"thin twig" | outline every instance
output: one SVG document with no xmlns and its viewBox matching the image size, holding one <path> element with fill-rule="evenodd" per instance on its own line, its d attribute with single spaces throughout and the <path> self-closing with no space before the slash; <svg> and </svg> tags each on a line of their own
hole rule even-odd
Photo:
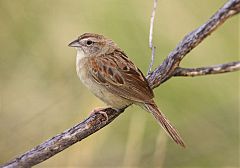
<svg viewBox="0 0 240 168">
<path fill-rule="evenodd" d="M 104 116 L 100 113 L 96 113 L 90 116 L 85 120 L 77 125 L 56 136 L 27 152 L 9 162 L 4 165 L 4 167 L 30 167 L 44 161 L 72 145 L 77 142 L 83 139 L 96 132 L 110 123 L 124 111 L 124 109 L 117 111 L 111 108 L 107 108 L 103 110 L 108 116 L 108 120 L 106 121 Z M 240 0 L 230 0 L 219 10 L 218 10 L 210 20 L 194 31 L 186 36 L 179 44 L 169 55 L 167 59 L 154 71 L 149 74 L 147 79 L 150 85 L 153 89 L 158 86 L 165 81 L 169 79 L 174 75 L 175 71 L 183 57 L 195 47 L 203 40 L 214 31 L 217 27 L 223 23 L 230 17 L 240 12 Z"/>
<path fill-rule="evenodd" d="M 157 0 L 154 0 L 154 3 L 152 12 L 150 20 L 150 25 L 149 40 L 149 46 L 152 51 L 151 57 L 151 61 L 149 65 L 148 73 L 146 74 L 150 74 L 153 64 L 154 64 L 155 52 L 156 47 L 153 45 L 153 32 L 154 22 L 156 10 L 157 4 Z"/>
<path fill-rule="evenodd" d="M 233 62 L 224 64 L 209 66 L 209 67 L 191 68 L 183 68 L 179 67 L 175 69 L 174 76 L 183 76 L 190 77 L 206 75 L 212 74 L 216 74 L 230 72 L 236 71 L 240 70 L 240 61 L 236 61 L 238 62 Z"/>
<path fill-rule="evenodd" d="M 163 62 L 163 63 L 147 76 L 147 78 L 151 87 L 153 88 L 157 87 L 162 83 L 166 81 L 172 77 L 175 70 L 179 65 L 181 61 L 187 54 L 188 53 L 199 44 L 208 36 L 222 24 L 229 18 L 240 12 L 240 0 L 230 0 L 220 9 L 204 24 L 187 35 L 184 38 L 168 56 Z"/>
</svg>

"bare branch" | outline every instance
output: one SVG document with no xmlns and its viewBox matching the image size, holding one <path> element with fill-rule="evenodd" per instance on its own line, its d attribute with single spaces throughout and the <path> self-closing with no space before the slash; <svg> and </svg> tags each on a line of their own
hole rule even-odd
<svg viewBox="0 0 240 168">
<path fill-rule="evenodd" d="M 106 122 L 106 118 L 103 114 L 99 113 L 95 113 L 95 114 L 90 116 L 86 119 L 80 123 L 69 129 L 60 134 L 57 135 L 32 149 L 32 150 L 28 151 L 5 165 L 3 165 L 3 167 L 10 168 L 32 167 L 33 166 L 44 161 L 72 145 L 78 142 L 92 134 L 96 132 L 110 123 L 118 116 L 124 111 L 124 109 L 120 110 L 117 111 L 111 108 L 107 108 L 102 110 L 101 111 L 101 112 L 105 112 L 108 116 L 108 120 Z"/>
<path fill-rule="evenodd" d="M 157 0 L 154 0 L 154 3 L 152 12 L 150 20 L 150 26 L 149 41 L 149 47 L 152 48 L 153 46 L 152 40 L 153 34 L 153 29 L 155 16 L 157 4 Z"/>
<path fill-rule="evenodd" d="M 152 51 L 151 57 L 151 61 L 149 66 L 148 73 L 146 74 L 150 74 L 152 67 L 154 63 L 155 51 L 156 48 L 153 44 L 153 37 L 152 39 L 153 35 L 153 31 L 154 23 L 155 15 L 157 4 L 157 0 L 154 0 L 154 3 L 152 12 L 150 20 L 150 25 L 149 40 L 149 46 Z"/>
<path fill-rule="evenodd" d="M 174 74 L 173 72 L 173 76 L 184 76 L 189 77 L 200 76 L 212 74 L 217 74 L 222 73 L 231 72 L 235 71 L 240 70 L 240 61 L 236 62 L 234 62 L 223 64 L 206 67 L 194 68 L 182 68 L 180 67 L 176 68 Z"/>
<path fill-rule="evenodd" d="M 152 52 L 151 57 L 151 61 L 149 65 L 149 68 L 147 74 L 148 75 L 151 73 L 152 67 L 154 63 L 155 55 L 155 51 L 156 47 L 154 46 L 151 48 Z"/>
<path fill-rule="evenodd" d="M 181 61 L 187 53 L 188 53 L 200 43 L 208 36 L 217 28 L 222 24 L 230 17 L 240 12 L 240 0 L 230 0 L 220 9 L 204 24 L 184 37 L 183 39 L 176 47 L 168 56 L 158 68 L 157 68 L 147 76 L 147 78 L 151 87 L 154 88 L 158 86 L 162 83 L 169 79 L 173 74 L 175 70 L 179 65 Z"/>
<path fill-rule="evenodd" d="M 7 163 L 3 167 L 29 167 L 38 164 L 51 157 L 75 143 L 83 139 L 96 132 L 110 123 L 124 111 L 124 109 L 116 111 L 115 109 L 107 108 L 103 110 L 108 116 L 108 120 L 106 121 L 104 116 L 100 113 L 95 114 L 89 117 L 82 122 L 60 134 L 48 140 L 29 151 Z M 225 5 L 210 18 L 208 22 L 203 25 L 186 36 L 168 56 L 161 65 L 147 76 L 148 81 L 151 87 L 155 88 L 165 81 L 172 77 L 176 72 L 176 68 L 178 68 L 180 62 L 186 54 L 194 48 L 220 25 L 226 21 L 230 17 L 240 12 L 240 0 L 229 0 Z M 239 70 L 239 61 L 237 64 L 237 68 L 231 68 L 235 70 Z M 229 72 L 232 70 L 227 70 L 224 72 Z M 212 68 L 216 70 L 216 68 Z"/>
</svg>

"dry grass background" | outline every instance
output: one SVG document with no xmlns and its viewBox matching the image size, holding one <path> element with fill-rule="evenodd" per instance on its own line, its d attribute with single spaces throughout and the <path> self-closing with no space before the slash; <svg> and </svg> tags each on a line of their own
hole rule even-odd
<svg viewBox="0 0 240 168">
<path fill-rule="evenodd" d="M 0 0 L 0 163 L 3 163 L 83 120 L 93 108 L 105 105 L 96 98 L 80 83 L 75 72 L 75 51 L 66 45 L 83 32 L 94 32 L 103 34 L 115 40 L 119 45 L 139 67 L 143 72 L 147 71 L 151 53 L 148 44 L 149 20 L 152 8 L 152 1 L 122 0 L 124 1 L 108 0 L 95 1 L 73 0 L 40 0 L 36 1 L 18 0 Z M 131 107 L 109 126 L 35 167 L 165 167 L 169 168 L 182 167 L 203 167 L 207 168 L 218 167 L 239 167 L 239 72 L 225 74 L 191 78 L 173 78 L 155 90 L 155 99 L 158 105 L 179 130 L 187 143 L 187 149 L 181 149 L 169 140 L 154 120 L 152 116 L 137 107 Z M 226 2 L 222 0 L 203 1 L 193 0 L 159 0 L 156 14 L 154 32 L 154 42 L 157 47 L 155 66 L 157 66 L 186 34 L 202 24 L 221 6 Z M 181 64 L 187 67 L 193 67 L 223 63 L 239 59 L 239 16 L 236 16 L 228 21 L 188 55 Z"/>
</svg>

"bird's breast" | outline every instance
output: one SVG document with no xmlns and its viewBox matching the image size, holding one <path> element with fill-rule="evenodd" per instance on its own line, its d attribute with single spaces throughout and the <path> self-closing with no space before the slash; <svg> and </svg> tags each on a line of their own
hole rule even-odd
<svg viewBox="0 0 240 168">
<path fill-rule="evenodd" d="M 105 86 L 100 84 L 95 81 L 89 73 L 88 59 L 87 57 L 79 59 L 79 58 L 77 55 L 76 66 L 77 74 L 81 81 L 93 94 L 99 98 L 104 102 L 109 105 L 115 108 L 122 108 L 132 103 L 128 100 L 117 95 L 113 94 L 107 90 Z"/>
</svg>

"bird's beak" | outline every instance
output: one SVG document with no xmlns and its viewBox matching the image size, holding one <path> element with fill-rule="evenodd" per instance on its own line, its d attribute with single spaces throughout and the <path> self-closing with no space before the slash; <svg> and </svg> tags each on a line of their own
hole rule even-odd
<svg viewBox="0 0 240 168">
<path fill-rule="evenodd" d="M 67 46 L 72 47 L 80 47 L 80 44 L 78 39 L 77 39 L 73 41 Z"/>
</svg>

